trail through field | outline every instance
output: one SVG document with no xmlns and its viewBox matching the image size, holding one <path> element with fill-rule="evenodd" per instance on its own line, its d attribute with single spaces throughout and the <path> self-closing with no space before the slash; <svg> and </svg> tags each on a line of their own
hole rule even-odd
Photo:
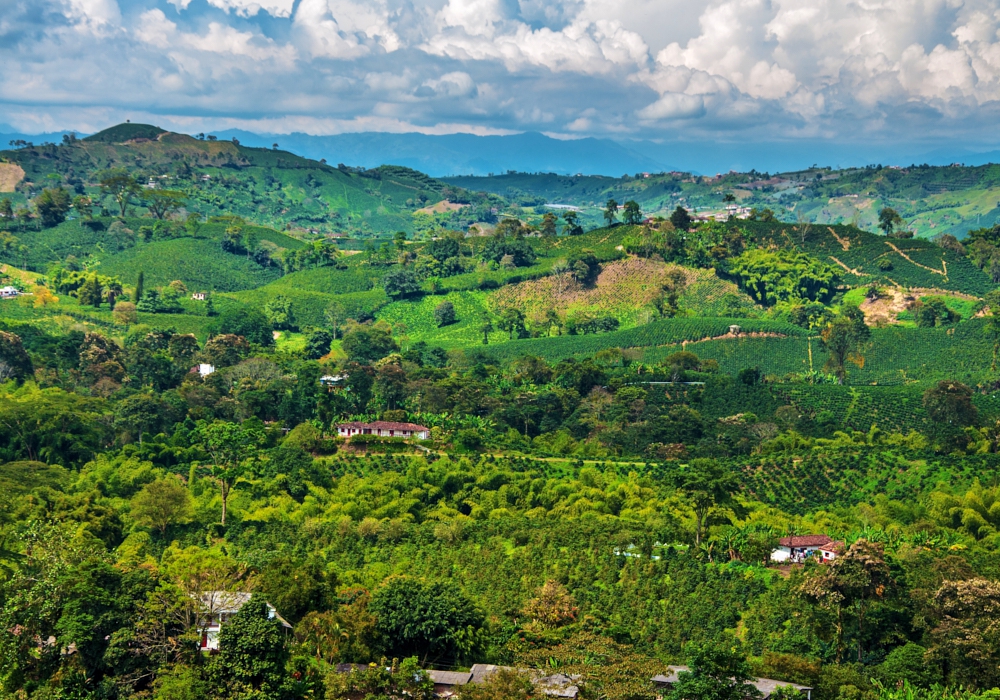
<svg viewBox="0 0 1000 700">
<path fill-rule="evenodd" d="M 844 251 L 849 251 L 850 247 L 850 240 L 839 236 L 832 227 L 828 227 L 828 230 L 841 246 Z"/>
<path fill-rule="evenodd" d="M 943 271 L 922 264 L 915 261 L 891 242 L 885 240 L 885 244 L 891 248 L 902 257 L 916 266 L 927 270 L 933 273 L 947 277 L 947 269 L 945 261 L 942 258 Z"/>
<path fill-rule="evenodd" d="M 857 269 L 851 268 L 847 265 L 834 256 L 829 256 L 834 262 L 843 268 L 847 272 L 856 276 L 868 276 L 868 274 L 864 273 Z"/>
</svg>

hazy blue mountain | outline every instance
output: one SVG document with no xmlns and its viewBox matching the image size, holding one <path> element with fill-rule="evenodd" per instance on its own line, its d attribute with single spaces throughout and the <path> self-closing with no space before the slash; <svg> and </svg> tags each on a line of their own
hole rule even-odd
<svg viewBox="0 0 1000 700">
<path fill-rule="evenodd" d="M 610 140 L 590 138 L 569 141 L 554 139 L 539 133 L 528 133 L 506 136 L 478 136 L 462 134 L 432 136 L 415 133 L 353 133 L 328 136 L 313 136 L 299 133 L 282 135 L 255 134 L 238 130 L 214 132 L 221 139 L 237 138 L 243 144 L 254 146 L 270 146 L 276 142 L 282 148 L 313 159 L 325 158 L 331 164 L 342 163 L 355 166 L 373 167 L 384 164 L 403 165 L 437 177 L 451 175 L 485 175 L 507 171 L 600 174 L 618 175 L 670 169 L 664 161 L 645 155 L 631 147 Z"/>
</svg>

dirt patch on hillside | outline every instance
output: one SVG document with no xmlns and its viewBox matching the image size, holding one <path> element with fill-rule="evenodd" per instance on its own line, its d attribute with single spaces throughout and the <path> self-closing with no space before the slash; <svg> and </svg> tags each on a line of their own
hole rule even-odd
<svg viewBox="0 0 1000 700">
<path fill-rule="evenodd" d="M 457 211 L 469 205 L 450 202 L 447 200 L 443 200 L 432 205 L 419 209 L 414 213 L 431 215 L 433 214 Z"/>
<path fill-rule="evenodd" d="M 898 314 L 910 309 L 919 298 L 925 296 L 941 296 L 957 298 L 972 301 L 977 301 L 978 297 L 960 293 L 932 288 L 922 288 L 898 289 L 890 288 L 881 290 L 880 296 L 873 300 L 867 299 L 858 306 L 864 314 L 866 324 L 870 326 L 893 325 L 899 323 Z"/>
<path fill-rule="evenodd" d="M 0 192 L 7 193 L 15 192 L 16 185 L 22 181 L 25 175 L 25 171 L 17 163 L 0 163 Z"/>
<path fill-rule="evenodd" d="M 877 326 L 899 324 L 898 315 L 912 307 L 917 299 L 917 295 L 897 289 L 883 290 L 878 299 L 867 299 L 858 306 L 864 314 L 866 324 L 870 326 Z"/>
<path fill-rule="evenodd" d="M 551 309 L 558 311 L 574 309 L 602 310 L 614 315 L 622 311 L 635 310 L 647 305 L 659 294 L 671 271 L 675 269 L 683 272 L 688 285 L 695 282 L 697 275 L 692 271 L 675 266 L 640 258 L 630 258 L 605 264 L 593 287 L 586 287 L 577 282 L 569 273 L 553 275 L 540 279 L 503 287 L 495 292 L 492 300 L 499 312 L 511 307 L 520 309 L 530 316 Z"/>
</svg>

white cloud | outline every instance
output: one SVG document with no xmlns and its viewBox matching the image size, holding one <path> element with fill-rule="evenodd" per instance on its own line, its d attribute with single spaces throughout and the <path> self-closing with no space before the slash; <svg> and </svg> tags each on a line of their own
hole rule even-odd
<svg viewBox="0 0 1000 700">
<path fill-rule="evenodd" d="M 71 105 L 85 105 L 93 115 L 143 110 L 178 116 L 229 113 L 244 121 L 314 119 L 312 128 L 347 129 L 362 124 L 412 129 L 532 129 L 571 135 L 622 133 L 659 136 L 674 125 L 706 137 L 721 134 L 850 136 L 963 133 L 977 139 L 989 138 L 1000 93 L 1000 0 L 665 0 L 165 0 L 24 0 L 11 4 L 0 18 L 0 54 L 4 67 L 0 105 L 5 115 L 37 110 L 39 124 L 50 114 L 74 114 Z"/>
<path fill-rule="evenodd" d="M 243 17 L 252 17 L 263 11 L 274 17 L 285 18 L 290 17 L 294 4 L 294 0 L 207 0 L 208 4 L 228 12 L 232 11 L 236 14 Z M 167 0 L 180 11 L 188 8 L 193 0 Z"/>
<path fill-rule="evenodd" d="M 181 63 L 179 49 L 186 48 L 208 53 L 251 59 L 255 61 L 274 61 L 288 65 L 295 59 L 295 47 L 279 45 L 267 38 L 251 32 L 242 32 L 230 26 L 212 21 L 204 34 L 179 32 L 177 24 L 169 20 L 161 10 L 153 9 L 142 14 L 134 35 L 141 40 L 161 49 L 169 49 L 172 57 Z M 184 63 L 190 65 L 192 57 L 187 56 Z"/>
<path fill-rule="evenodd" d="M 298 36 L 313 57 L 340 59 L 352 59 L 369 54 L 374 44 L 389 52 L 396 50 L 400 45 L 399 38 L 389 25 L 387 19 L 388 11 L 383 2 L 373 2 L 337 0 L 302 0 L 295 14 L 294 27 Z"/>
<path fill-rule="evenodd" d="M 475 82 L 469 74 L 461 71 L 446 73 L 437 79 L 431 79 L 424 82 L 423 85 L 431 90 L 437 95 L 451 97 L 467 97 L 473 95 L 476 90 Z"/>
</svg>

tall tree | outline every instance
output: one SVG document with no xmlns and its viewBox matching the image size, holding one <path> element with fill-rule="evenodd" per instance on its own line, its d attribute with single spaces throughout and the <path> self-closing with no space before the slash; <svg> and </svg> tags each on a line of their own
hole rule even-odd
<svg viewBox="0 0 1000 700">
<path fill-rule="evenodd" d="M 670 217 L 671 224 L 679 231 L 686 231 L 690 228 L 692 221 L 690 215 L 686 209 L 679 205 L 678 205 L 672 213 Z"/>
<path fill-rule="evenodd" d="M 222 501 L 221 524 L 226 525 L 227 503 L 231 488 L 237 479 L 244 474 L 251 460 L 256 457 L 265 440 L 265 434 L 259 428 L 217 420 L 202 427 L 200 431 L 200 444 L 211 457 L 210 473 L 218 482 Z"/>
<path fill-rule="evenodd" d="M 121 218 L 126 216 L 127 208 L 132 202 L 134 198 L 142 192 L 142 188 L 136 180 L 123 169 L 114 169 L 103 172 L 99 180 L 99 183 L 102 193 L 109 195 L 114 199 L 119 208 Z"/>
<path fill-rule="evenodd" d="M 546 212 L 543 216 L 541 225 L 539 230 L 543 236 L 552 237 L 557 235 L 557 218 L 555 214 L 551 212 Z"/>
<path fill-rule="evenodd" d="M 623 219 L 625 224 L 634 225 L 638 225 L 642 220 L 642 212 L 639 204 L 633 200 L 628 200 L 623 207 Z"/>
<path fill-rule="evenodd" d="M 690 645 L 687 650 L 689 670 L 680 672 L 671 692 L 667 697 L 671 700 L 756 700 L 762 697 L 760 691 L 750 683 L 754 680 L 748 662 L 739 654 L 720 642 L 716 644 L 700 645 Z"/>
<path fill-rule="evenodd" d="M 879 226 L 886 236 L 891 236 L 896 228 L 903 225 L 904 221 L 895 209 L 889 207 L 885 207 L 880 210 L 878 215 L 879 221 Z"/>
<path fill-rule="evenodd" d="M 183 192 L 176 190 L 149 189 L 142 192 L 142 198 L 148 210 L 156 219 L 163 220 L 173 212 L 181 208 L 186 197 Z"/>
<path fill-rule="evenodd" d="M 63 187 L 45 188 L 35 200 L 35 207 L 43 226 L 48 227 L 53 227 L 63 222 L 71 206 L 71 200 L 68 192 Z"/>
<path fill-rule="evenodd" d="M 565 224 L 562 232 L 569 235 L 579 235 L 583 233 L 583 228 L 579 223 L 579 215 L 577 211 L 571 209 L 564 212 L 563 217 Z"/>
<path fill-rule="evenodd" d="M 603 215 L 607 225 L 610 226 L 615 222 L 619 207 L 618 203 L 615 199 L 611 198 L 606 203 Z"/>
<path fill-rule="evenodd" d="M 695 544 L 700 546 L 708 516 L 713 509 L 734 504 L 734 496 L 738 488 L 738 481 L 733 473 L 713 459 L 698 458 L 674 472 L 672 480 L 673 484 L 691 506 L 695 516 Z"/>
<path fill-rule="evenodd" d="M 292 680 L 286 671 L 289 654 L 279 621 L 271 618 L 265 600 L 255 596 L 240 609 L 221 629 L 219 635 L 219 653 L 213 658 L 209 668 L 210 683 L 214 686 L 216 697 L 243 698 L 258 700 L 282 700 L 292 695 Z"/>
<path fill-rule="evenodd" d="M 192 510 L 190 493 L 175 475 L 168 476 L 149 483 L 131 500 L 130 516 L 139 524 L 159 531 L 162 537 L 170 525 L 185 523 L 190 518 Z"/>
<path fill-rule="evenodd" d="M 845 614 L 854 615 L 857 626 L 857 659 L 860 664 L 864 657 L 865 622 L 873 604 L 888 599 L 895 584 L 881 544 L 859 539 L 845 552 L 831 563 L 816 571 L 803 582 L 801 589 L 804 594 L 836 614 L 837 656 L 838 663 L 843 659 Z"/>
</svg>

